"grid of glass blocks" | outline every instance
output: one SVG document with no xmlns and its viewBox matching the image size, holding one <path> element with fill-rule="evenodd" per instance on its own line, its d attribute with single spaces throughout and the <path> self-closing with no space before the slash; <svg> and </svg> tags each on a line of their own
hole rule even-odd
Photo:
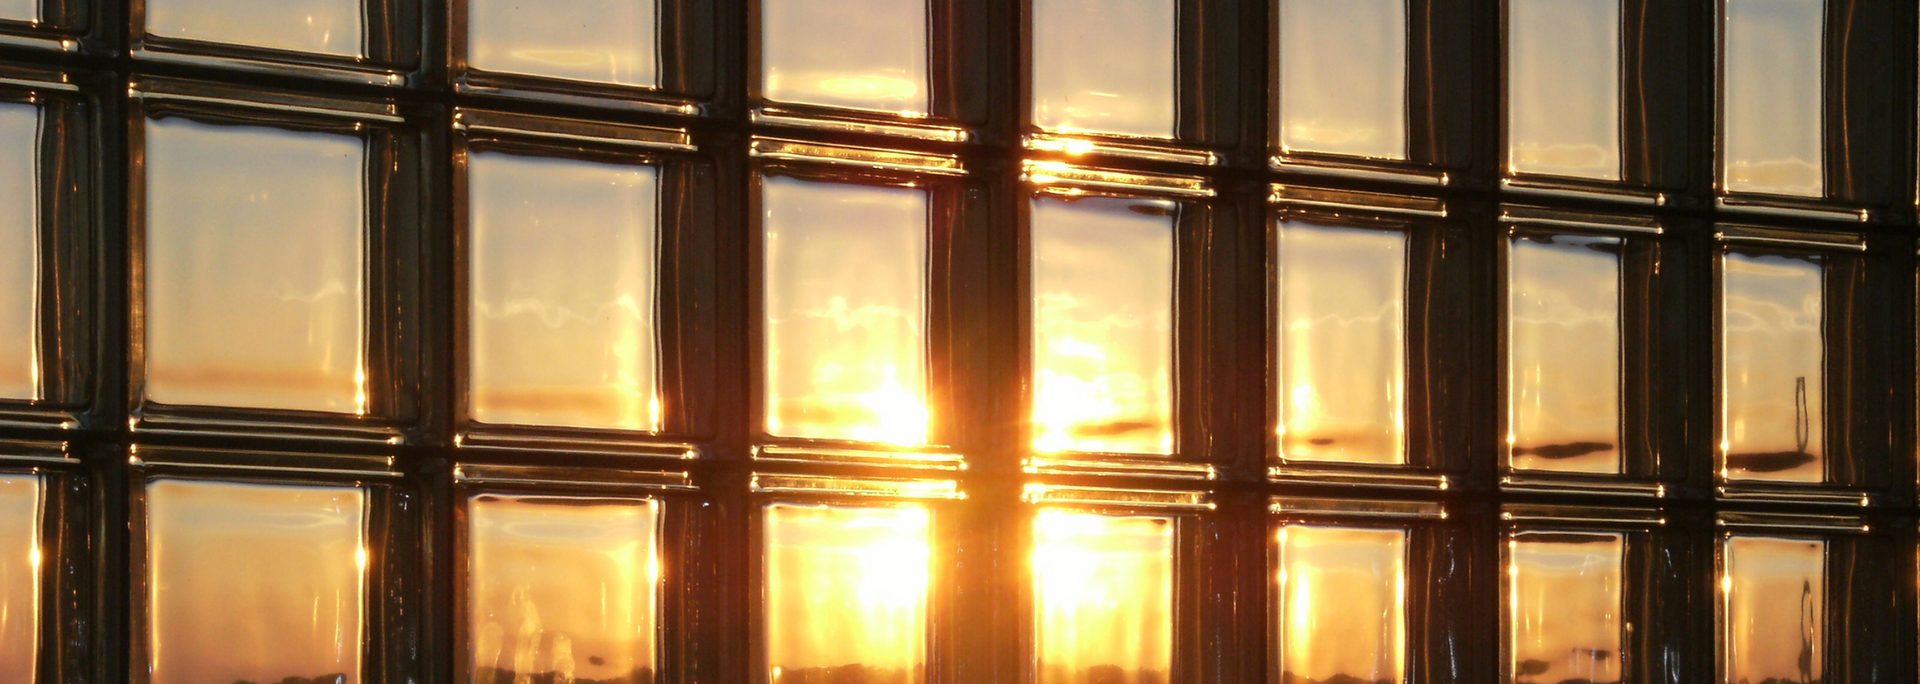
<svg viewBox="0 0 1920 684">
<path fill-rule="evenodd" d="M 668 684 L 1186 684 L 1903 683 L 1920 676 L 1920 296 L 1919 11 L 1864 0 L 989 0 L 0 0 L 0 680 L 25 684 Z"/>
</svg>

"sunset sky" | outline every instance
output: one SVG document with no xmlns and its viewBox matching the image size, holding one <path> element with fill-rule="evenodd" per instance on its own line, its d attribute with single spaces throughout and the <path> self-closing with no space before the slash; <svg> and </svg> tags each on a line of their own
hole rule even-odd
<svg viewBox="0 0 1920 684">
<path fill-rule="evenodd" d="M 0 474 L 0 682 L 29 682 L 34 680 L 39 640 L 39 577 L 41 482 L 36 476 L 13 473 Z"/>
<path fill-rule="evenodd" d="M 1172 137 L 1175 132 L 1176 0 L 1033 0 L 1031 6 L 1033 34 L 1032 121 L 1037 126 L 1066 131 L 1079 130 L 1147 137 Z"/>
<path fill-rule="evenodd" d="M 558 425 L 656 430 L 654 403 L 658 397 L 656 330 L 656 171 L 651 167 L 483 152 L 474 154 L 469 164 L 471 397 L 472 418 L 489 423 Z"/>
<path fill-rule="evenodd" d="M 149 0 L 146 4 L 146 26 L 148 31 L 158 36 L 234 43 L 260 47 L 344 55 L 359 55 L 362 43 L 361 26 L 363 10 L 359 0 L 310 0 L 262 2 L 251 0 Z"/>
<path fill-rule="evenodd" d="M 1617 180 L 1621 174 L 1621 116 L 1620 55 L 1622 12 L 1619 0 L 1509 0 L 1507 17 L 1509 49 L 1508 72 L 1509 162 L 1513 169 L 1525 172 Z"/>
<path fill-rule="evenodd" d="M 477 69 L 639 86 L 656 84 L 658 70 L 655 26 L 656 4 L 653 0 L 570 0 L 565 4 L 569 11 L 554 11 L 550 4 L 520 0 L 468 0 L 467 9 L 468 62 Z"/>
<path fill-rule="evenodd" d="M 35 318 L 37 310 L 36 293 L 38 231 L 36 202 L 30 201 L 0 203 L 0 398 L 34 398 L 37 394 L 34 351 L 37 344 Z M 37 159 L 38 108 L 27 104 L 0 103 L 0 159 L 19 160 Z M 34 176 L 38 165 L 30 163 L 0 163 L 0 197 L 37 198 L 37 186 Z"/>
<path fill-rule="evenodd" d="M 1612 682 L 1621 679 L 1622 623 L 1622 568 L 1625 538 L 1619 534 L 1520 534 L 1509 540 L 1509 609 L 1512 628 L 1512 665 L 1531 660 L 1548 662 L 1547 670 L 1529 678 L 1538 683 L 1585 679 L 1594 682 Z"/>
<path fill-rule="evenodd" d="M 892 0 L 838 0 L 829 3 L 806 0 L 761 0 L 761 52 L 764 93 L 769 100 L 893 112 L 927 113 L 930 109 L 928 85 L 928 5 L 921 3 Z"/>
<path fill-rule="evenodd" d="M 1613 474 L 1621 471 L 1621 334 L 1619 238 L 1558 235 L 1547 238 L 1514 237 L 1509 260 L 1509 354 L 1510 434 L 1515 453 L 1511 463 L 1515 468 Z M 1528 449 L 1583 442 L 1608 446 L 1591 453 L 1557 460 L 1523 453 Z"/>
<path fill-rule="evenodd" d="M 1290 219 L 1279 224 L 1278 352 L 1282 450 L 1285 459 L 1389 464 L 1405 462 L 1406 281 L 1407 235 L 1401 232 L 1319 225 Z"/>
<path fill-rule="evenodd" d="M 1279 540 L 1279 618 L 1274 638 L 1280 641 L 1280 668 L 1301 677 L 1324 680 L 1339 674 L 1354 676 L 1366 682 L 1401 681 L 1405 672 L 1406 636 L 1406 533 L 1400 530 L 1331 527 L 1291 524 L 1281 528 Z"/>
<path fill-rule="evenodd" d="M 1724 171 L 1729 190 L 1819 196 L 1823 189 L 1823 99 L 1814 94 L 1821 93 L 1826 3 L 1822 0 L 1725 0 L 1724 56 L 1721 61 L 1726 65 L 1723 89 Z"/>
<path fill-rule="evenodd" d="M 1172 605 L 1174 524 L 1168 517 L 1114 516 L 1053 510 L 1040 511 L 1035 522 L 1035 547 L 1032 558 L 1036 590 L 1036 639 L 1041 673 L 1063 672 L 1071 676 L 1101 665 L 1118 666 L 1124 671 L 1154 670 L 1166 673 L 1171 667 L 1173 628 Z"/>
<path fill-rule="evenodd" d="M 165 403 L 357 412 L 361 410 L 364 225 L 364 142 L 357 137 L 258 127 L 219 126 L 173 118 L 147 122 L 147 396 Z"/>
<path fill-rule="evenodd" d="M 1724 430 L 1722 451 L 1730 454 L 1796 451 L 1800 435 L 1806 437 L 1805 452 L 1823 456 L 1824 414 L 1823 266 L 1802 258 L 1731 253 L 1724 256 L 1723 319 Z M 1824 478 L 1823 463 L 1819 459 L 1780 472 L 1730 472 L 1729 477 L 1817 482 Z M 1797 385 L 1804 378 L 1805 415 L 1799 412 Z"/>
<path fill-rule="evenodd" d="M 1407 33 L 1405 0 L 1288 0 L 1279 4 L 1278 32 L 1279 58 L 1278 126 L 1281 146 L 1287 150 L 1388 158 L 1406 158 Z"/>
<path fill-rule="evenodd" d="M 366 552 L 364 545 L 365 492 L 353 487 L 268 485 L 157 479 L 146 488 L 152 684 L 231 684 L 238 680 L 276 683 L 291 675 L 308 678 L 344 672 L 347 684 L 360 682 Z"/>
<path fill-rule="evenodd" d="M 777 504 L 764 508 L 765 642 L 768 668 L 796 669 L 859 664 L 874 668 L 908 670 L 925 664 L 927 599 L 931 559 L 929 512 L 920 506 L 877 507 Z"/>
<path fill-rule="evenodd" d="M 1812 653 L 1810 679 L 1817 682 L 1822 676 L 1825 653 L 1825 542 L 1817 540 L 1735 536 L 1725 542 L 1724 575 L 1721 586 L 1726 607 L 1726 681 L 1756 683 L 1769 678 L 1803 681 L 1798 662 L 1803 653 Z"/>
</svg>

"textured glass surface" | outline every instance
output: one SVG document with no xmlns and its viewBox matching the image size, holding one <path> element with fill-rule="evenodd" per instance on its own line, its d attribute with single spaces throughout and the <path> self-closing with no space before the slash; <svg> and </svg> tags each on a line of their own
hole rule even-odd
<svg viewBox="0 0 1920 684">
<path fill-rule="evenodd" d="M 659 428 L 655 317 L 656 175 L 654 168 L 479 152 L 469 163 L 470 251 L 471 418 L 481 422 L 556 425 L 654 430 Z"/>
<path fill-rule="evenodd" d="M 1172 0 L 1032 0 L 1032 124 L 1043 128 L 1065 132 L 1083 131 L 1144 137 L 1171 138 L 1175 135 L 1176 111 L 1176 3 Z"/>
<path fill-rule="evenodd" d="M 0 681 L 26 683 L 35 681 L 38 662 L 40 619 L 40 597 L 42 484 L 39 478 L 30 474 L 9 473 L 0 475 Z"/>
<path fill-rule="evenodd" d="M 766 427 L 773 436 L 844 439 L 912 445 L 927 441 L 926 358 L 928 195 L 923 190 L 805 181 L 776 176 L 765 178 L 763 189 Z"/>
<path fill-rule="evenodd" d="M 1035 576 L 1036 646 L 1040 684 L 1154 684 L 1168 681 L 1171 665 L 1173 629 L 1172 602 L 1175 527 L 1171 518 L 1135 516 L 1125 517 L 1050 510 L 1038 513 L 1032 562 Z"/>
<path fill-rule="evenodd" d="M 1275 629 L 1283 681 L 1398 683 L 1404 680 L 1406 656 L 1406 532 L 1399 530 L 1293 525 L 1283 526 L 1279 532 L 1278 613 Z"/>
<path fill-rule="evenodd" d="M 1396 464 L 1405 463 L 1406 276 L 1407 236 L 1399 232 L 1316 225 L 1294 221 L 1279 225 L 1278 359 L 1281 453 L 1285 460 Z"/>
<path fill-rule="evenodd" d="M 39 194 L 37 153 L 39 108 L 26 104 L 0 103 L 0 397 L 15 399 L 34 399 L 38 398 L 38 310 Z"/>
<path fill-rule="evenodd" d="M 765 579 L 765 639 L 769 684 L 811 684 L 817 682 L 865 682 L 877 684 L 911 684 L 925 680 L 927 602 L 931 563 L 930 517 L 925 507 L 876 507 L 776 504 L 766 507 L 763 532 Z"/>
<path fill-rule="evenodd" d="M 1825 577 L 1825 541 L 1735 535 L 1724 542 L 1724 564 L 1720 586 L 1724 607 L 1722 683 L 1733 684 L 1772 682 L 1822 682 L 1826 654 Z"/>
<path fill-rule="evenodd" d="M 1613 180 L 1621 176 L 1621 12 L 1619 0 L 1508 0 L 1508 51 L 1509 163 L 1512 171 Z"/>
<path fill-rule="evenodd" d="M 365 492 L 353 487 L 276 485 L 160 480 L 146 486 L 150 657 L 151 684 L 219 684 L 313 680 L 351 684 L 361 682 L 363 612 L 368 551 L 364 541 Z"/>
<path fill-rule="evenodd" d="M 1519 469 L 1591 473 L 1618 473 L 1621 469 L 1621 361 L 1620 238 L 1558 235 L 1554 236 L 1515 236 L 1509 254 L 1509 378 L 1511 467 Z"/>
<path fill-rule="evenodd" d="M 1823 340 L 1823 273 L 1821 264 L 1804 257 L 1728 253 L 1724 256 L 1721 300 L 1722 346 L 1722 474 L 1724 478 L 1816 482 L 1824 480 Z"/>
<path fill-rule="evenodd" d="M 0 18 L 17 21 L 36 22 L 40 20 L 40 0 L 0 0 Z"/>
<path fill-rule="evenodd" d="M 146 142 L 146 397 L 164 403 L 311 410 L 358 413 L 366 409 L 363 369 L 364 143 L 354 137 L 259 127 L 216 126 L 179 119 L 149 121 Z"/>
<path fill-rule="evenodd" d="M 468 505 L 468 612 L 473 684 L 567 677 L 573 681 L 603 684 L 650 684 L 653 680 L 659 569 L 657 551 L 658 506 L 654 501 L 539 496 L 478 495 Z"/>
<path fill-rule="evenodd" d="M 1400 160 L 1407 156 L 1407 9 L 1404 0 L 1278 0 L 1279 143 L 1283 151 L 1325 153 Z"/>
<path fill-rule="evenodd" d="M 1590 533 L 1572 534 L 1520 533 L 1509 539 L 1509 628 L 1511 636 L 1511 682 L 1579 682 L 1602 683 L 1621 681 L 1621 651 L 1623 640 L 1622 595 L 1623 535 Z"/>
<path fill-rule="evenodd" d="M 363 56 L 363 9 L 360 0 L 146 0 L 146 32 L 159 37 L 185 39 L 303 52 L 350 56 Z"/>
<path fill-rule="evenodd" d="M 657 82 L 656 10 L 655 0 L 467 0 L 468 64 L 482 70 L 635 86 L 652 86 Z"/>
<path fill-rule="evenodd" d="M 1825 0 L 1724 0 L 1722 93 L 1724 188 L 1734 191 L 1809 196 L 1820 196 L 1823 191 L 1822 71 Z"/>
<path fill-rule="evenodd" d="M 913 116 L 928 112 L 928 7 L 925 0 L 761 0 L 762 17 L 760 42 L 764 95 L 769 100 L 891 112 Z"/>
<path fill-rule="evenodd" d="M 1074 451 L 1171 455 L 1173 449 L 1172 328 L 1176 205 L 1169 201 L 1101 198 L 1071 200 L 1041 198 L 1032 203 L 1034 423 L 1034 449 L 1045 452 Z"/>
</svg>

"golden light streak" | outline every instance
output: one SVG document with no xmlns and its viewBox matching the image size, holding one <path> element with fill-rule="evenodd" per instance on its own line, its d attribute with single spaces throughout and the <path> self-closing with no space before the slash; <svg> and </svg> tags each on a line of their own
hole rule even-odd
<svg viewBox="0 0 1920 684">
<path fill-rule="evenodd" d="M 1110 516 L 1047 509 L 1037 514 L 1032 562 L 1036 595 L 1036 634 L 1041 682 L 1049 684 L 1086 681 L 1090 674 L 1116 668 L 1122 681 L 1164 681 L 1171 666 L 1173 539 L 1172 519 L 1157 517 Z"/>
<path fill-rule="evenodd" d="M 915 680 L 925 663 L 927 599 L 931 570 L 930 513 L 922 506 L 874 507 L 776 504 L 766 507 L 764 529 L 767 662 L 776 684 L 786 676 L 804 679 L 822 668 L 863 667 L 872 678 L 891 681 L 897 676 Z"/>
</svg>

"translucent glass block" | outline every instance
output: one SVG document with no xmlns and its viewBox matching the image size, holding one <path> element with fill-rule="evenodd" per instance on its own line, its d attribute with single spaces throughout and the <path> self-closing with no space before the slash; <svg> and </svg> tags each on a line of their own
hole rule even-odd
<svg viewBox="0 0 1920 684">
<path fill-rule="evenodd" d="M 478 495 L 468 505 L 468 613 L 473 684 L 515 681 L 558 681 L 562 674 L 575 681 L 608 684 L 650 684 L 654 681 L 658 577 L 658 505 L 653 501 L 569 497 Z"/>
<path fill-rule="evenodd" d="M 925 681 L 927 604 L 931 557 L 929 512 L 918 506 L 881 507 L 775 504 L 766 507 L 763 532 L 766 659 L 770 684 L 807 684 L 831 681 L 848 681 L 911 684 Z"/>
<path fill-rule="evenodd" d="M 1168 682 L 1172 665 L 1174 538 L 1174 520 L 1165 517 L 1117 516 L 1049 510 L 1037 514 L 1033 566 L 1035 575 L 1036 645 L 1040 684 L 1152 684 Z"/>
<path fill-rule="evenodd" d="M 929 109 L 928 6 L 925 0 L 843 0 L 829 3 L 812 0 L 762 0 L 761 51 L 764 96 L 769 100 L 888 112 L 909 116 L 924 116 Z"/>
<path fill-rule="evenodd" d="M 365 56 L 363 13 L 361 0 L 146 0 L 146 32 L 158 37 L 194 40 L 291 51 L 353 57 Z"/>
<path fill-rule="evenodd" d="M 1041 198 L 1032 202 L 1032 294 L 1034 398 L 1034 449 L 1044 452 L 1074 451 L 1164 455 L 1173 453 L 1173 330 L 1176 203 L 1162 200 L 1097 198 L 1073 200 Z"/>
<path fill-rule="evenodd" d="M 149 660 L 152 684 L 317 681 L 357 684 L 362 680 L 365 576 L 369 555 L 363 530 L 367 500 L 363 490 L 354 487 L 277 485 L 160 480 L 146 486 Z"/>
<path fill-rule="evenodd" d="M 1278 664 L 1284 681 L 1398 683 L 1404 681 L 1407 643 L 1406 595 L 1406 532 L 1399 530 L 1296 525 L 1284 525 L 1279 532 L 1277 614 L 1274 628 L 1278 646 Z"/>
<path fill-rule="evenodd" d="M 1722 683 L 1739 684 L 1750 682 L 1821 682 L 1826 654 L 1825 575 L 1826 543 L 1819 540 L 1745 536 L 1733 536 L 1724 541 L 1724 557 L 1720 587 L 1724 604 Z"/>
<path fill-rule="evenodd" d="M 39 109 L 31 104 L 0 103 L 0 399 L 39 399 L 38 287 L 39 279 L 39 214 L 38 149 Z"/>
<path fill-rule="evenodd" d="M 657 430 L 660 424 L 656 332 L 656 170 L 649 167 L 484 152 L 472 155 L 468 168 L 470 216 L 470 416 L 479 422 Z"/>
<path fill-rule="evenodd" d="M 1825 0 L 1724 0 L 1721 90 L 1723 174 L 1725 189 L 1733 191 L 1808 196 L 1823 194 L 1823 68 Z"/>
<path fill-rule="evenodd" d="M 658 77 L 657 36 L 655 26 L 657 11 L 655 0 L 547 0 L 535 4 L 518 0 L 466 0 L 468 64 L 480 70 L 630 86 L 654 86 Z"/>
<path fill-rule="evenodd" d="M 1512 238 L 1509 259 L 1508 285 L 1510 466 L 1516 469 L 1588 473 L 1617 473 L 1621 471 L 1621 346 L 1620 239 L 1611 237 L 1523 235 Z"/>
<path fill-rule="evenodd" d="M 1408 37 L 1406 0 L 1278 0 L 1278 66 L 1279 144 L 1285 152 L 1309 152 L 1404 160 L 1407 155 L 1407 85 Z"/>
<path fill-rule="evenodd" d="M 1404 233 L 1311 224 L 1293 221 L 1279 224 L 1279 289 L 1277 293 L 1280 427 L 1278 436 L 1283 460 L 1387 464 L 1406 463 L 1405 379 L 1406 375 L 1406 277 L 1407 237 Z"/>
<path fill-rule="evenodd" d="M 40 478 L 27 474 L 0 474 L 0 681 L 27 683 L 36 681 L 40 643 L 41 572 L 42 486 Z"/>
<path fill-rule="evenodd" d="M 1509 541 L 1509 630 L 1512 641 L 1510 670 L 1513 682 L 1618 682 L 1622 680 L 1623 610 L 1622 575 L 1625 541 L 1622 534 L 1572 533 L 1516 533 Z"/>
<path fill-rule="evenodd" d="M 1724 255 L 1721 300 L 1722 342 L 1722 476 L 1731 479 L 1819 482 L 1824 480 L 1824 405 L 1823 268 L 1813 257 L 1731 253 Z"/>
<path fill-rule="evenodd" d="M 146 397 L 164 403 L 361 413 L 365 411 L 363 259 L 366 253 L 365 144 L 355 137 L 259 127 L 216 126 L 179 119 L 149 121 L 146 140 Z"/>
<path fill-rule="evenodd" d="M 1061 132 L 1089 132 L 1170 139 L 1176 132 L 1176 3 L 1172 0 L 1031 0 L 1032 41 L 1031 84 L 1033 125 Z"/>
<path fill-rule="evenodd" d="M 1621 29 L 1623 19 L 1619 0 L 1510 0 L 1508 20 L 1508 85 L 1509 167 L 1516 172 L 1615 180 L 1621 178 Z"/>
<path fill-rule="evenodd" d="M 39 22 L 41 17 L 40 8 L 40 0 L 0 0 L 0 19 L 34 23 Z"/>
<path fill-rule="evenodd" d="M 771 435 L 919 445 L 928 439 L 926 332 L 928 277 L 928 195 L 924 190 L 805 181 L 775 176 L 764 179 L 763 190 L 766 428 Z"/>
</svg>

